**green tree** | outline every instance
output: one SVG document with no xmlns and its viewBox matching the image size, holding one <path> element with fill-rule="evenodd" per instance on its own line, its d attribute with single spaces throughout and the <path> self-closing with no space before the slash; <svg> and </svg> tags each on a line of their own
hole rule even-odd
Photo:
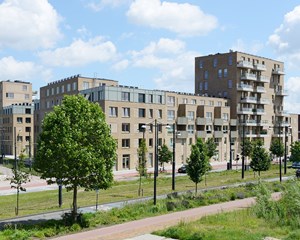
<svg viewBox="0 0 300 240">
<path fill-rule="evenodd" d="M 187 169 L 187 174 L 190 178 L 195 184 L 195 192 L 197 195 L 197 187 L 198 183 L 202 181 L 204 175 L 205 175 L 209 168 L 209 159 L 207 154 L 207 150 L 206 146 L 200 138 L 198 140 L 197 138 L 197 143 L 191 147 L 191 154 L 188 160 Z"/>
<path fill-rule="evenodd" d="M 164 170 L 164 165 L 165 163 L 169 163 L 172 159 L 173 153 L 171 152 L 166 144 L 163 144 L 159 150 L 158 152 L 158 156 L 160 164 L 162 164 L 163 168 L 163 172 Z"/>
<path fill-rule="evenodd" d="M 35 170 L 41 173 L 41 178 L 47 179 L 48 184 L 52 184 L 60 182 L 68 191 L 73 190 L 73 194 L 72 213 L 73 221 L 77 221 L 77 196 L 78 188 L 82 187 L 86 190 L 105 189 L 109 188 L 113 181 L 113 168 L 116 158 L 116 142 L 112 137 L 110 133 L 110 129 L 105 120 L 105 115 L 98 104 L 90 102 L 80 95 L 73 95 L 71 96 L 65 96 L 62 102 L 61 106 L 55 106 L 52 112 L 48 113 L 45 117 L 42 124 L 42 131 L 39 137 L 37 145 L 37 151 L 34 164 Z"/>
<path fill-rule="evenodd" d="M 15 214 L 18 215 L 19 211 L 19 195 L 20 191 L 26 191 L 26 187 L 25 189 L 22 185 L 28 182 L 30 182 L 30 176 L 28 173 L 20 171 L 21 166 L 23 166 L 24 158 L 25 160 L 24 150 L 20 152 L 19 158 L 20 159 L 16 161 L 15 165 L 12 170 L 13 176 L 7 179 L 11 181 L 10 182 L 11 188 L 15 188 L 17 191 L 17 201 L 15 210 Z"/>
<path fill-rule="evenodd" d="M 244 140 L 244 144 L 243 148 L 244 152 L 244 156 L 249 157 L 251 157 L 251 154 L 253 149 L 253 145 L 251 141 L 249 141 L 251 140 L 247 138 Z"/>
<path fill-rule="evenodd" d="M 147 175 L 147 162 L 146 155 L 147 151 L 146 140 L 143 138 L 140 143 L 138 150 L 138 158 L 139 156 L 137 170 L 139 174 L 139 184 L 138 195 L 140 196 L 142 189 L 142 177 Z"/>
<path fill-rule="evenodd" d="M 255 171 L 257 171 L 259 176 L 261 171 L 265 171 L 269 170 L 271 162 L 270 164 L 269 154 L 263 146 L 263 142 L 261 140 L 257 140 L 253 142 L 253 148 L 251 154 L 251 158 L 250 167 Z"/>
<path fill-rule="evenodd" d="M 215 143 L 214 138 L 209 138 L 205 143 L 207 150 L 207 154 L 209 158 L 209 159 L 214 156 L 217 146 Z"/>
<path fill-rule="evenodd" d="M 270 151 L 272 154 L 277 156 L 278 157 L 282 157 L 284 153 L 284 146 L 282 142 L 279 138 L 274 139 L 271 143 L 270 150 Z"/>
<path fill-rule="evenodd" d="M 290 160 L 294 162 L 300 162 L 300 142 L 296 141 L 297 142 L 293 142 L 293 144 L 291 146 L 291 155 Z"/>
</svg>

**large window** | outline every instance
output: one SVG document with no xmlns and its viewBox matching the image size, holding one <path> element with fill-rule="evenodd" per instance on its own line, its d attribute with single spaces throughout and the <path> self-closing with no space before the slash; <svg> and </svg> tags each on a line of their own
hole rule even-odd
<svg viewBox="0 0 300 240">
<path fill-rule="evenodd" d="M 206 112 L 206 119 L 211 120 L 212 120 L 212 112 Z"/>
<path fill-rule="evenodd" d="M 22 123 L 23 122 L 23 118 L 21 117 L 17 117 L 17 123 Z"/>
<path fill-rule="evenodd" d="M 228 71 L 226 67 L 223 71 L 223 76 L 226 77 L 228 76 Z"/>
<path fill-rule="evenodd" d="M 222 78 L 222 69 L 218 69 L 218 78 Z"/>
<path fill-rule="evenodd" d="M 12 93 L 8 92 L 7 94 L 6 92 L 6 97 L 12 99 L 14 98 L 14 93 Z"/>
<path fill-rule="evenodd" d="M 217 67 L 218 61 L 217 57 L 216 59 L 215 57 L 213 60 L 213 67 Z"/>
<path fill-rule="evenodd" d="M 162 110 L 160 108 L 158 111 L 158 118 L 161 119 L 162 117 Z"/>
<path fill-rule="evenodd" d="M 202 70 L 203 66 L 203 62 L 204 64 L 203 60 L 200 60 L 199 63 L 199 68 L 201 68 Z"/>
<path fill-rule="evenodd" d="M 138 116 L 141 118 L 145 118 L 146 117 L 145 114 L 145 109 L 141 108 L 139 108 L 138 111 Z"/>
<path fill-rule="evenodd" d="M 232 80 L 228 80 L 228 88 L 230 88 L 231 90 L 232 86 Z"/>
<path fill-rule="evenodd" d="M 232 55 L 229 55 L 228 58 L 228 65 L 230 65 L 231 67 L 233 60 Z"/>
<path fill-rule="evenodd" d="M 205 70 L 204 73 L 204 79 L 207 80 L 209 75 L 208 70 Z"/>
<path fill-rule="evenodd" d="M 89 82 L 84 81 L 83 84 L 83 90 L 89 89 Z"/>
<path fill-rule="evenodd" d="M 188 116 L 187 116 L 189 120 L 194 120 L 195 116 L 195 112 L 193 111 L 188 111 Z"/>
<path fill-rule="evenodd" d="M 67 84 L 67 92 L 70 92 L 71 90 L 71 84 Z"/>
<path fill-rule="evenodd" d="M 129 148 L 130 146 L 130 139 L 122 139 L 122 148 Z"/>
<path fill-rule="evenodd" d="M 153 109 L 149 109 L 149 118 L 153 118 Z"/>
<path fill-rule="evenodd" d="M 117 117 L 117 107 L 109 107 L 109 116 L 112 117 Z"/>
<path fill-rule="evenodd" d="M 128 154 L 124 154 L 122 157 L 122 168 L 125 169 L 129 169 L 130 165 L 130 155 Z"/>
<path fill-rule="evenodd" d="M 138 96 L 138 102 L 143 103 L 145 103 L 145 94 L 139 93 Z"/>
<path fill-rule="evenodd" d="M 22 85 L 22 89 L 23 91 L 27 91 L 27 85 Z"/>
<path fill-rule="evenodd" d="M 130 132 L 130 123 L 122 123 L 122 132 Z"/>
<path fill-rule="evenodd" d="M 74 91 L 77 90 L 77 82 L 73 82 L 73 89 Z"/>
<path fill-rule="evenodd" d="M 123 110 L 123 117 L 130 117 L 130 108 L 124 107 Z"/>
<path fill-rule="evenodd" d="M 175 97 L 173 96 L 168 96 L 167 99 L 167 105 L 172 106 L 176 105 L 175 104 Z"/>
<path fill-rule="evenodd" d="M 122 92 L 121 95 L 121 100 L 124 101 L 130 101 L 130 93 L 128 92 Z"/>
<path fill-rule="evenodd" d="M 194 134 L 194 125 L 188 125 L 188 134 Z"/>
<path fill-rule="evenodd" d="M 204 90 L 208 90 L 208 82 L 206 82 L 208 81 L 204 82 Z"/>
<path fill-rule="evenodd" d="M 169 110 L 167 111 L 168 117 L 167 115 L 168 120 L 174 120 L 175 118 L 175 111 L 173 110 Z"/>
</svg>

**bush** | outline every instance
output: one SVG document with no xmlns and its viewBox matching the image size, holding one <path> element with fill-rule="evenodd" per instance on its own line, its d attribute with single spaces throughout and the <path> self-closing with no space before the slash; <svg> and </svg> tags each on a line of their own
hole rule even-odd
<svg viewBox="0 0 300 240">
<path fill-rule="evenodd" d="M 175 202 L 166 202 L 166 205 L 167 211 L 172 211 L 176 209 L 177 205 Z"/>
</svg>

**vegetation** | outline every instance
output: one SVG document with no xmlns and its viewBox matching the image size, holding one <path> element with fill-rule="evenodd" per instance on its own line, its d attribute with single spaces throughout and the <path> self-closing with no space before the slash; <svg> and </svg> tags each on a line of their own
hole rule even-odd
<svg viewBox="0 0 300 240">
<path fill-rule="evenodd" d="M 158 152 L 158 156 L 159 162 L 162 164 L 163 168 L 163 172 L 164 170 L 164 165 L 165 163 L 169 163 L 172 159 L 173 153 L 171 152 L 166 144 L 163 144 L 159 150 Z"/>
<path fill-rule="evenodd" d="M 252 147 L 253 151 L 251 153 L 251 157 L 252 161 L 250 163 L 250 167 L 254 170 L 252 171 L 257 171 L 260 177 L 260 172 L 263 171 L 267 171 L 270 167 L 271 161 L 270 163 L 269 155 L 263 146 L 263 142 L 261 140 L 257 140 L 253 142 Z"/>
<path fill-rule="evenodd" d="M 34 165 L 35 170 L 41 173 L 41 178 L 46 179 L 49 184 L 58 183 L 58 180 L 68 190 L 73 190 L 72 217 L 75 222 L 77 219 L 77 196 L 78 188 L 82 187 L 86 190 L 105 189 L 111 186 L 113 179 L 113 174 L 112 170 L 116 157 L 116 141 L 111 137 L 109 127 L 105 121 L 105 116 L 98 104 L 92 103 L 79 94 L 78 96 L 65 96 L 60 106 L 55 106 L 53 111 L 47 114 L 43 121 L 42 127 L 42 131 L 39 137 Z"/>
<path fill-rule="evenodd" d="M 205 144 L 203 143 L 202 139 L 198 138 L 196 144 L 191 146 L 191 154 L 188 160 L 187 170 L 187 174 L 190 178 L 195 184 L 195 192 L 197 195 L 197 187 L 199 182 L 201 182 L 203 177 L 209 169 L 209 159 L 207 153 L 207 148 Z"/>
<path fill-rule="evenodd" d="M 147 174 L 147 161 L 146 157 L 147 149 L 146 142 L 145 138 L 143 138 L 140 143 L 138 150 L 138 156 L 139 158 L 137 170 L 139 174 L 139 185 L 138 194 L 140 197 L 142 190 L 142 177 L 146 176 Z"/>
<path fill-rule="evenodd" d="M 277 156 L 278 157 L 282 157 L 284 153 L 284 146 L 282 142 L 279 138 L 274 139 L 271 143 L 270 150 L 270 151 L 272 154 Z"/>
<path fill-rule="evenodd" d="M 296 141 L 292 143 L 291 148 L 291 155 L 290 160 L 293 162 L 300 162 L 300 142 L 298 141 Z"/>
<path fill-rule="evenodd" d="M 207 150 L 207 154 L 209 159 L 213 157 L 215 154 L 215 153 L 217 146 L 214 141 L 214 138 L 209 138 L 205 143 Z"/>
</svg>

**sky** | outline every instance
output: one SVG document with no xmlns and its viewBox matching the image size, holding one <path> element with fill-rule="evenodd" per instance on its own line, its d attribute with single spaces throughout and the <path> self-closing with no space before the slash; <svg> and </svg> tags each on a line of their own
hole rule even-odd
<svg viewBox="0 0 300 240">
<path fill-rule="evenodd" d="M 295 0 L 255 0 L 249 1 L 225 0 L 111 0 L 0 0 L 0 80 L 19 80 L 32 82 L 34 91 L 50 82 L 80 74 L 85 77 L 96 77 L 117 80 L 120 85 L 134 86 L 147 89 L 158 89 L 194 93 L 194 59 L 199 56 L 218 53 L 224 53 L 230 50 L 240 51 L 285 62 L 285 86 L 289 94 L 285 101 L 285 109 L 293 113 L 300 113 L 300 2 Z"/>
</svg>

